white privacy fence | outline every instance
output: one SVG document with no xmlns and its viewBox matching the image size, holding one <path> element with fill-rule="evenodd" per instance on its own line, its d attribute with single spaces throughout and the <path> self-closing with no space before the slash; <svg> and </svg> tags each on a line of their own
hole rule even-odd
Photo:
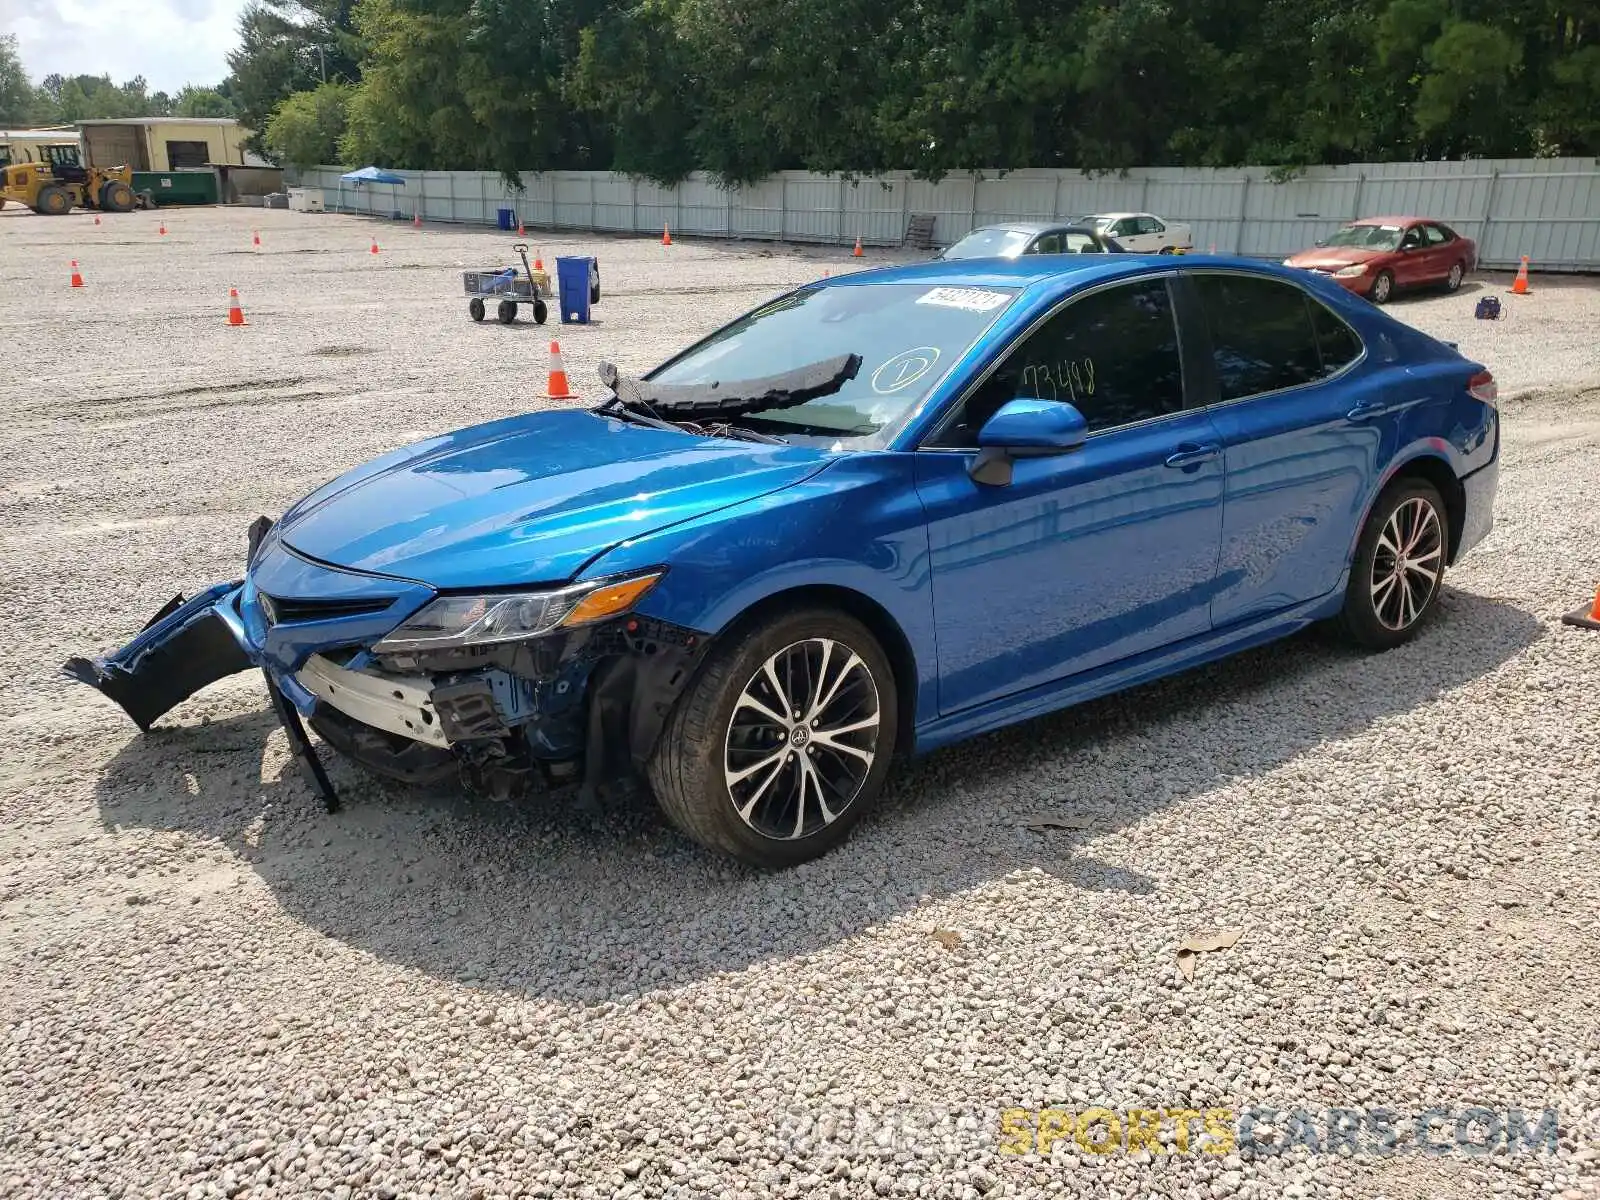
<svg viewBox="0 0 1600 1200">
<path fill-rule="evenodd" d="M 670 189 L 610 172 L 524 173 L 520 192 L 491 172 L 399 172 L 407 186 L 350 186 L 338 178 L 345 168 L 323 167 L 299 172 L 299 185 L 324 189 L 328 209 L 409 220 L 418 211 L 426 221 L 495 225 L 503 208 L 530 228 L 660 235 L 664 225 L 676 235 L 842 244 L 899 245 L 914 214 L 934 216 L 936 244 L 948 244 L 977 226 L 998 221 L 1053 218 L 1108 211 L 1147 211 L 1191 225 L 1197 248 L 1275 259 L 1305 248 L 1353 217 L 1415 214 L 1443 221 L 1477 241 L 1484 266 L 1511 267 L 1525 254 L 1539 270 L 1600 271 L 1600 159 L 1534 159 L 1372 164 L 1312 168 L 1291 182 L 1273 183 L 1266 169 L 1149 168 L 1098 177 L 1077 171 L 1037 170 L 952 174 L 935 185 L 900 172 L 855 179 L 786 171 L 754 185 L 726 191 L 699 174 Z"/>
</svg>

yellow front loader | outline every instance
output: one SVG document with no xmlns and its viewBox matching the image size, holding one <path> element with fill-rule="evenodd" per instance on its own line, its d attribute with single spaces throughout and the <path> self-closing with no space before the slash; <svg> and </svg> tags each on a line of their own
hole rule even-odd
<svg viewBox="0 0 1600 1200">
<path fill-rule="evenodd" d="M 138 202 L 132 186 L 132 171 L 130 167 L 101 168 L 81 166 L 76 145 L 42 146 L 41 162 L 12 163 L 0 169 L 0 207 L 6 202 L 18 203 L 44 215 L 63 215 L 78 207 L 118 213 L 133 211 Z"/>
</svg>

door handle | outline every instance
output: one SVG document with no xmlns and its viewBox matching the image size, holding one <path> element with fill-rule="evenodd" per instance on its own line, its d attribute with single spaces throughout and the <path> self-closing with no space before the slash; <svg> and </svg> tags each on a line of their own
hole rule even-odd
<svg viewBox="0 0 1600 1200">
<path fill-rule="evenodd" d="M 1359 421 L 1371 419 L 1388 413 L 1393 406 L 1386 403 L 1361 404 L 1350 410 L 1346 415 L 1349 421 Z"/>
<path fill-rule="evenodd" d="M 1185 443 L 1165 459 L 1165 465 L 1170 468 L 1188 468 L 1213 460 L 1221 454 L 1221 447 L 1214 444 L 1205 444 Z"/>
</svg>

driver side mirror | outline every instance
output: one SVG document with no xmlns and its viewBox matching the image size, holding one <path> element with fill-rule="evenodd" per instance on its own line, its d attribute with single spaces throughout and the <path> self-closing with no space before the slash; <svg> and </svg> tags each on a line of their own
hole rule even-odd
<svg viewBox="0 0 1600 1200">
<path fill-rule="evenodd" d="M 1081 412 L 1070 403 L 1032 398 L 1016 398 L 1003 405 L 980 429 L 977 436 L 979 451 L 968 472 L 975 482 L 992 486 L 1008 486 L 1012 478 L 1012 464 L 1017 458 L 1046 457 L 1072 452 L 1082 447 L 1087 437 L 1087 421 Z"/>
</svg>

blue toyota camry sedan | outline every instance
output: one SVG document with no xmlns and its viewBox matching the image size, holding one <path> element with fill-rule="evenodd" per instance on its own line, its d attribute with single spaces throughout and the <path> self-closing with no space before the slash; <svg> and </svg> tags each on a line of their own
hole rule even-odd
<svg viewBox="0 0 1600 1200">
<path fill-rule="evenodd" d="M 1327 619 L 1374 651 L 1411 639 L 1435 607 L 1444 571 L 1490 531 L 1498 468 L 1496 383 L 1485 368 L 1334 285 L 1303 272 L 1240 260 L 1111 255 L 936 262 L 822 280 L 764 304 L 637 379 L 603 366 L 604 403 L 509 417 L 410 445 L 339 477 L 250 531 L 244 577 L 171 602 L 123 649 L 64 668 L 120 704 L 141 729 L 218 677 L 260 668 L 276 711 L 331 809 L 339 802 L 306 725 L 331 749 L 389 777 L 502 795 L 569 783 L 588 804 L 642 781 L 680 830 L 715 850 L 756 865 L 797 864 L 837 844 L 873 804 L 897 754 L 920 752 L 1222 657 Z"/>
</svg>

